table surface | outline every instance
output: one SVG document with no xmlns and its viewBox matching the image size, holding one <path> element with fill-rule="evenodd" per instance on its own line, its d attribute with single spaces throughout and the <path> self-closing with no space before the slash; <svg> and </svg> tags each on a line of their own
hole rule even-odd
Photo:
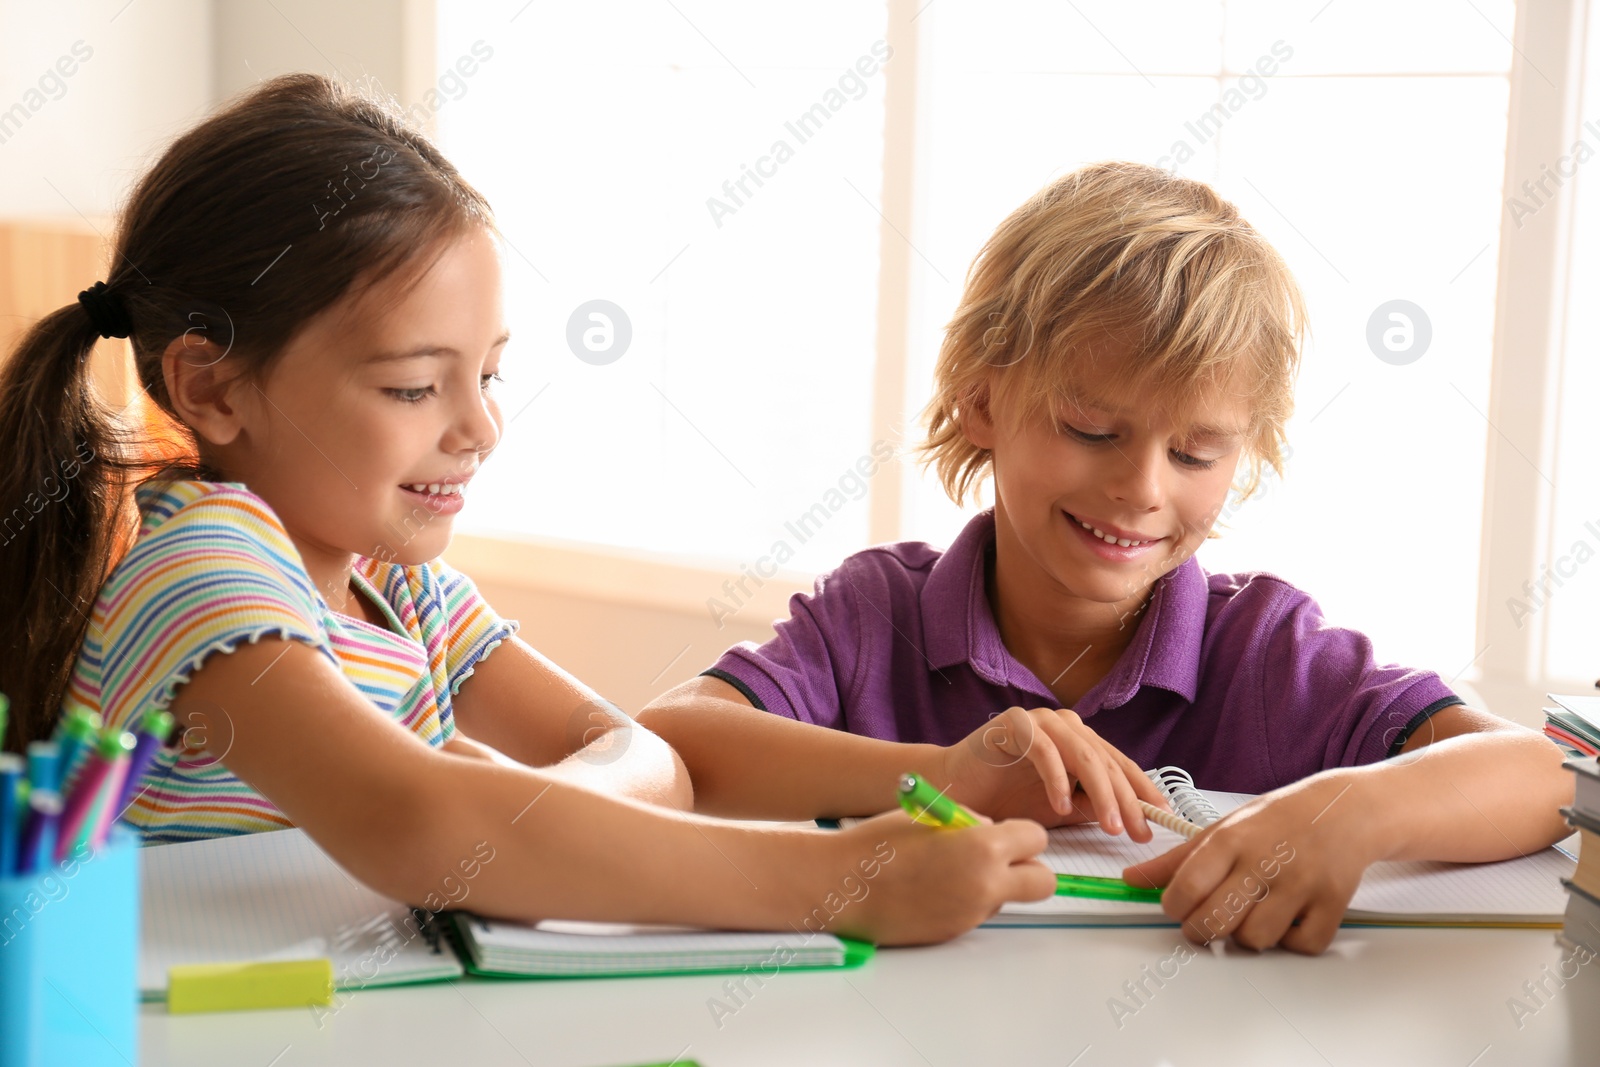
<svg viewBox="0 0 1600 1067">
<path fill-rule="evenodd" d="M 141 1021 L 142 1064 L 284 1066 L 351 1063 L 601 1067 L 694 1060 L 707 1067 L 744 1064 L 968 1065 L 972 1064 L 1159 1065 L 1433 1064 L 1468 1067 L 1600 1063 L 1600 962 L 1584 965 L 1547 930 L 1343 928 L 1325 956 L 1308 958 L 1277 950 L 1256 954 L 1222 942 L 1174 954 L 1185 942 L 1176 927 L 981 929 L 941 946 L 882 950 L 860 970 L 780 973 L 735 998 L 724 985 L 734 976 L 538 981 L 464 979 L 453 982 L 356 992 L 321 1017 L 309 1009 L 171 1016 L 159 1005 L 144 1005 Z M 1123 985 L 1143 981 L 1135 1000 Z"/>
</svg>

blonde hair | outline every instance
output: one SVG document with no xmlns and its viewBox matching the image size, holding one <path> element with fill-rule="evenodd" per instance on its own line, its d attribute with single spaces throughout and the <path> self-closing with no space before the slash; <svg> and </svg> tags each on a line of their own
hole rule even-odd
<svg viewBox="0 0 1600 1067">
<path fill-rule="evenodd" d="M 1085 166 L 1047 185 L 1003 221 L 971 264 L 961 302 L 945 333 L 936 365 L 934 394 L 924 412 L 928 436 L 916 450 L 924 466 L 933 465 L 950 499 L 961 505 L 989 474 L 993 457 L 963 434 L 961 416 L 973 405 L 987 406 L 992 418 L 1024 421 L 1080 401 L 1076 383 L 1087 360 L 1108 373 L 1111 388 L 1144 385 L 1181 410 L 1184 402 L 1206 389 L 1243 383 L 1252 393 L 1245 443 L 1246 474 L 1237 491 L 1245 498 L 1258 486 L 1264 463 L 1282 475 L 1285 424 L 1293 409 L 1293 384 L 1306 327 L 1302 295 L 1281 256 L 1209 186 L 1136 162 L 1106 162 Z M 1111 366 L 1095 352 L 1109 340 L 1135 356 Z"/>
</svg>

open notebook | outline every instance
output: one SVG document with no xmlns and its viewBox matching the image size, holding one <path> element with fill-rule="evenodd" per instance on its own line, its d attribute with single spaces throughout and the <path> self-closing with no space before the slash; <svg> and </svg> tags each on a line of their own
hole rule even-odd
<svg viewBox="0 0 1600 1067">
<path fill-rule="evenodd" d="M 1549 848 L 1523 858 L 1492 863 L 1384 862 L 1369 866 L 1345 916 L 1345 925 L 1459 925 L 1560 927 L 1567 901 L 1560 879 L 1572 877 L 1575 861 L 1557 848 Z M 1181 836 L 1153 824 L 1154 839 L 1148 844 L 1137 844 L 1123 835 L 1109 836 L 1093 823 L 1049 830 L 1048 848 L 1041 858 L 1056 872 L 1120 877 L 1126 866 L 1155 857 L 1183 843 Z M 1155 904 L 1129 903 L 1057 896 L 1036 902 L 1007 904 L 986 926 L 1177 925 Z M 1254 798 L 1249 794 L 1196 789 L 1186 771 L 1168 766 L 1149 773 L 1168 796 L 1176 812 L 1203 826 Z M 859 820 L 840 820 L 844 826 Z"/>
<path fill-rule="evenodd" d="M 336 987 L 345 990 L 454 978 L 466 972 L 531 977 L 626 975 L 741 970 L 750 967 L 797 969 L 858 965 L 871 955 L 871 947 L 826 934 L 716 932 L 690 928 L 547 921 L 531 927 L 456 913 L 448 936 L 441 936 L 440 925 L 421 922 L 411 908 L 373 892 L 353 879 L 300 830 L 283 830 L 144 848 L 141 853 L 142 919 L 139 980 L 144 999 L 164 999 L 169 968 L 174 964 L 259 962 L 327 958 L 332 962 Z"/>
</svg>

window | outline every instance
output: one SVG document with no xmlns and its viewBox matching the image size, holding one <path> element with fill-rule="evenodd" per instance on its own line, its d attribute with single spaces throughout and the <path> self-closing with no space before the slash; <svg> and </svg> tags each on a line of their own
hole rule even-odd
<svg viewBox="0 0 1600 1067">
<path fill-rule="evenodd" d="M 1331 620 L 1369 633 L 1382 657 L 1458 674 L 1472 660 L 1486 434 L 1485 420 L 1510 57 L 1511 5 L 1408 4 L 1320 3 L 1045 4 L 1018 0 L 1009 4 L 934 5 L 921 16 L 923 89 L 914 237 L 929 259 L 913 261 L 919 295 L 908 401 L 925 400 L 942 327 L 956 306 L 966 265 L 996 224 L 1043 183 L 1086 162 L 1121 157 L 1154 163 L 1212 184 L 1284 255 L 1307 295 L 1312 325 L 1291 424 L 1289 472 L 1230 513 L 1223 535 L 1199 551 L 1208 570 L 1272 570 L 1315 595 Z M 1428 349 L 1412 364 L 1385 363 L 1367 346 L 1367 320 L 1380 305 L 1400 298 L 1422 307 L 1432 328 Z M 917 536 L 943 544 L 963 521 L 930 475 L 908 489 L 907 528 Z"/>
<path fill-rule="evenodd" d="M 449 157 L 488 195 L 513 250 L 507 266 L 508 313 L 513 333 L 502 400 L 509 423 L 498 454 L 484 470 L 467 529 L 508 531 L 754 564 L 783 541 L 790 569 L 823 569 L 864 542 L 868 512 L 858 462 L 871 455 L 868 414 L 873 367 L 883 118 L 885 9 L 851 0 L 753 16 L 747 4 L 651 2 L 500 7 L 441 2 L 438 57 L 444 71 L 481 41 L 494 53 L 437 113 L 440 139 Z M 586 307 L 600 299 L 621 312 Z M 568 347 L 569 327 L 585 357 Z"/>
<path fill-rule="evenodd" d="M 1600 622 L 1600 567 L 1561 562 L 1584 537 L 1600 557 L 1600 506 L 1578 457 L 1596 454 L 1600 430 L 1584 408 L 1599 382 L 1600 317 L 1581 296 L 1566 309 L 1560 409 L 1539 415 L 1562 460 L 1493 473 L 1519 447 L 1492 424 L 1495 336 L 1502 235 L 1513 233 L 1505 176 L 1531 165 L 1512 128 L 1513 35 L 1525 31 L 1513 2 L 1087 2 L 821 4 L 797 12 L 723 3 L 478 7 L 448 0 L 439 4 L 441 70 L 485 41 L 495 52 L 437 113 L 445 150 L 494 202 L 514 250 L 507 271 L 514 339 L 505 406 L 512 423 L 470 514 L 473 528 L 704 557 L 731 571 L 786 543 L 785 570 L 821 571 L 877 536 L 946 543 L 967 519 L 913 463 L 889 476 L 848 478 L 882 437 L 914 446 L 939 342 L 972 258 L 997 222 L 1045 182 L 1085 162 L 1116 157 L 1147 161 L 1211 183 L 1281 250 L 1307 294 L 1312 328 L 1291 423 L 1289 472 L 1225 515 L 1223 535 L 1200 550 L 1209 570 L 1272 570 L 1314 594 L 1331 620 L 1371 634 L 1379 656 L 1473 679 L 1485 633 L 1508 634 L 1501 594 L 1525 565 L 1485 556 L 1486 477 L 1548 478 L 1553 504 L 1525 521 L 1546 536 L 1549 567 L 1570 570 L 1527 640 L 1527 675 L 1592 677 Z M 1575 241 L 1557 273 L 1575 296 L 1600 281 L 1593 168 L 1578 169 Z M 907 293 L 906 345 L 875 350 L 886 293 Z M 621 326 L 596 299 L 623 309 L 632 339 L 614 363 L 576 353 L 587 329 L 602 349 Z M 881 220 L 882 196 L 906 195 L 912 221 L 903 233 Z M 1554 6 L 1520 12 L 1535 31 L 1559 36 Z M 1600 90 L 1589 84 L 1583 115 L 1600 121 Z M 883 382 L 904 383 L 886 423 Z M 907 189 L 886 194 L 884 174 L 908 174 Z M 899 267 L 879 238 L 910 248 Z M 1511 675 L 1520 654 L 1490 654 Z"/>
</svg>

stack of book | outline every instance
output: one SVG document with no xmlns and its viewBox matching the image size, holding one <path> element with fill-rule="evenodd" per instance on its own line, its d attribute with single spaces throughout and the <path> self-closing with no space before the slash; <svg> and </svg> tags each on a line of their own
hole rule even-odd
<svg viewBox="0 0 1600 1067">
<path fill-rule="evenodd" d="M 1561 939 L 1571 946 L 1581 945 L 1592 951 L 1600 951 L 1600 764 L 1594 756 L 1568 760 L 1565 766 L 1577 776 L 1573 807 L 1562 810 L 1570 825 L 1580 832 L 1579 861 L 1571 878 L 1561 880 L 1568 893 Z"/>
<path fill-rule="evenodd" d="M 1545 735 L 1578 756 L 1600 756 L 1600 695 L 1571 696 L 1547 694 L 1558 706 L 1545 708 Z"/>
</svg>

